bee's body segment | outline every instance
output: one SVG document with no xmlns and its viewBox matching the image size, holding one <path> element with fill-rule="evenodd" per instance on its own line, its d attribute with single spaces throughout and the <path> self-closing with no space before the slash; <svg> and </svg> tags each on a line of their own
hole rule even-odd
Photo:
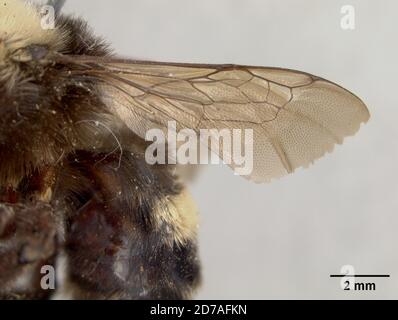
<svg viewBox="0 0 398 320">
<path fill-rule="evenodd" d="M 60 179 L 63 184 L 56 187 L 55 198 L 67 200 L 59 203 L 67 215 L 65 249 L 68 259 L 68 280 L 63 290 L 65 295 L 74 298 L 95 299 L 185 299 L 190 298 L 199 281 L 199 268 L 196 247 L 195 230 L 190 230 L 189 237 L 185 237 L 181 230 L 187 232 L 184 217 L 187 212 L 182 212 L 180 217 L 168 218 L 182 208 L 171 199 L 180 197 L 183 191 L 173 175 L 163 168 L 158 170 L 150 168 L 140 156 L 124 155 L 118 170 L 114 170 L 120 161 L 118 155 L 112 155 L 105 159 L 103 154 L 95 155 L 83 152 L 74 156 L 72 161 L 68 162 L 68 168 L 62 168 Z M 67 178 L 72 176 L 76 179 Z"/>
<path fill-rule="evenodd" d="M 45 30 L 42 27 L 40 14 L 37 7 L 32 4 L 28 4 L 21 1 L 11 0 L 5 0 L 1 2 L 0 19 L 0 35 L 3 41 L 11 50 L 26 47 L 32 44 L 40 44 L 60 50 L 64 47 L 67 34 L 63 33 L 63 30 L 58 28 Z"/>
<path fill-rule="evenodd" d="M 197 213 L 189 201 L 183 202 L 182 198 L 190 199 L 168 167 L 153 168 L 146 164 L 142 151 L 143 141 L 124 128 L 122 123 L 108 112 L 96 94 L 96 80 L 81 86 L 77 80 L 59 76 L 44 67 L 41 73 L 47 73 L 47 82 L 42 74 L 35 74 L 37 85 L 20 82 L 27 73 L 34 73 L 37 67 L 34 61 L 21 67 L 9 62 L 11 52 L 33 45 L 37 45 L 68 54 L 84 54 L 92 56 L 107 56 L 109 51 L 103 41 L 92 36 L 83 21 L 61 17 L 56 30 L 42 30 L 36 9 L 14 0 L 6 0 L 4 4 L 7 10 L 0 10 L 0 33 L 3 47 L 0 46 L 0 64 L 7 64 L 8 68 L 0 69 L 0 78 L 10 84 L 0 94 L 2 128 L 9 127 L 0 137 L 0 199 L 3 203 L 48 202 L 64 217 L 52 231 L 58 233 L 57 242 L 63 252 L 66 274 L 54 293 L 56 297 L 82 298 L 167 299 L 188 299 L 199 282 L 199 270 L 196 246 Z M 42 297 L 47 295 L 40 288 L 40 283 L 36 282 L 33 289 L 26 287 L 16 288 L 5 286 L 0 290 L 0 295 L 7 298 Z M 115 148 L 114 134 L 123 143 L 124 149 L 111 153 Z M 31 113 L 37 125 L 33 125 L 23 117 Z M 48 92 L 48 98 L 39 100 L 38 91 Z M 15 270 L 15 277 L 23 275 L 22 267 L 19 275 Z M 48 255 L 54 259 L 55 250 Z M 10 123 L 20 124 L 13 128 Z"/>
<path fill-rule="evenodd" d="M 57 243 L 66 255 L 66 272 L 53 295 L 58 298 L 91 299 L 186 299 L 191 297 L 194 290 L 199 283 L 200 275 L 196 244 L 197 212 L 188 200 L 188 196 L 169 169 L 161 168 L 150 168 L 138 153 L 123 155 L 119 166 L 119 155 L 94 154 L 86 152 L 78 152 L 63 161 L 58 167 L 31 175 L 22 182 L 16 195 L 6 197 L 7 193 L 4 189 L 2 200 L 7 203 L 13 201 L 23 203 L 42 203 L 51 184 L 51 204 L 57 213 L 62 213 L 62 224 L 57 216 L 53 223 L 51 231 L 52 236 L 58 234 L 57 241 L 52 242 L 53 247 Z M 36 282 L 35 286 L 19 289 L 4 287 L 0 290 L 0 297 L 13 298 L 7 289 L 14 290 L 15 297 L 42 297 L 49 294 L 40 289 L 40 282 Z M 15 277 L 23 275 L 26 270 L 25 264 L 15 267 L 3 253 L 2 261 L 7 263 L 8 267 L 14 266 Z M 0 239 L 7 239 L 7 223 L 0 221 Z M 42 212 L 31 209 L 32 219 L 40 219 Z M 48 254 L 55 267 L 55 246 Z M 14 241 L 16 246 L 23 246 L 22 238 Z M 50 263 L 46 258 L 40 266 Z M 0 263 L 0 271 L 7 267 Z M 32 264 L 39 268 L 35 259 Z M 29 294 L 23 292 L 29 288 Z M 4 213 L 0 208 L 0 216 Z"/>
</svg>

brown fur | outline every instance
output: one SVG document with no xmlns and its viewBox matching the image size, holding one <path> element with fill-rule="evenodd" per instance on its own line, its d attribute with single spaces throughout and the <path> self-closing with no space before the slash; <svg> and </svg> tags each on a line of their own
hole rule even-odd
<svg viewBox="0 0 398 320">
<path fill-rule="evenodd" d="M 66 255 L 68 273 L 64 277 L 68 281 L 64 288 L 74 289 L 65 296 L 77 298 L 177 299 L 190 297 L 199 280 L 199 270 L 196 252 L 196 209 L 182 198 L 189 199 L 168 166 L 148 166 L 143 158 L 145 143 L 124 126 L 101 101 L 96 80 L 68 76 L 68 65 L 55 63 L 45 55 L 55 50 L 63 54 L 106 56 L 110 54 L 108 47 L 101 39 L 92 35 L 84 21 L 62 16 L 57 20 L 57 28 L 49 32 L 38 28 L 39 18 L 33 7 L 23 6 L 18 0 L 6 0 L 8 23 L 0 23 L 0 198 L 5 203 L 17 201 L 29 207 L 37 200 L 49 202 L 56 215 L 61 217 L 57 222 L 58 256 Z M 24 23 L 16 27 L 19 18 L 12 20 L 15 13 L 22 13 Z M 22 231 L 17 228 L 13 231 L 18 239 Z M 33 289 L 25 287 L 28 293 Z"/>
</svg>

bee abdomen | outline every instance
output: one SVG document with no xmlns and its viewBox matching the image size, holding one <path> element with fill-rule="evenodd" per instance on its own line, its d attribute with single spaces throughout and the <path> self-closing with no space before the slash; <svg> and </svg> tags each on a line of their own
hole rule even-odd
<svg viewBox="0 0 398 320">
<path fill-rule="evenodd" d="M 69 203 L 73 203 L 76 207 L 83 203 L 75 212 L 72 207 L 67 220 L 66 241 L 65 248 L 68 258 L 69 277 L 74 289 L 73 298 L 124 299 L 189 299 L 199 283 L 200 273 L 197 255 L 196 234 L 197 225 L 196 210 L 186 191 L 178 183 L 167 167 L 150 167 L 142 158 L 124 154 L 120 162 L 118 155 L 112 155 L 103 160 L 104 155 L 94 155 L 82 151 L 74 160 L 69 170 L 76 178 L 57 191 L 64 196 L 68 189 L 78 191 L 78 196 L 70 194 L 66 198 Z M 79 186 L 74 186 L 74 180 L 79 181 Z"/>
</svg>

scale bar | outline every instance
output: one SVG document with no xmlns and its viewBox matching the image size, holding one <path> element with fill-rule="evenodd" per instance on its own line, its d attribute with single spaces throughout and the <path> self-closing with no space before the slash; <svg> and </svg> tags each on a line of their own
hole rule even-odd
<svg viewBox="0 0 398 320">
<path fill-rule="evenodd" d="M 330 275 L 331 278 L 341 278 L 345 277 L 362 278 L 388 278 L 391 276 L 389 275 L 368 275 L 365 274 L 361 275 Z"/>
</svg>

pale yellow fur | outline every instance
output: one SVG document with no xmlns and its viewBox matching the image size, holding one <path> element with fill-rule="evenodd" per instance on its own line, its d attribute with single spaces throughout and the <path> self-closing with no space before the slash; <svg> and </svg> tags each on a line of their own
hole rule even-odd
<svg viewBox="0 0 398 320">
<path fill-rule="evenodd" d="M 158 218 L 157 223 L 159 228 L 164 224 L 169 226 L 169 236 L 168 240 L 171 247 L 175 243 L 178 245 L 184 245 L 190 241 L 195 241 L 197 234 L 199 221 L 198 220 L 198 210 L 188 191 L 184 189 L 179 195 L 162 199 L 158 204 L 157 208 L 155 208 L 154 216 Z"/>
<path fill-rule="evenodd" d="M 20 0 L 0 0 L 0 81 L 5 83 L 7 90 L 12 90 L 18 81 L 19 77 L 19 65 L 13 61 L 13 57 L 19 53 L 21 49 L 34 45 L 43 46 L 49 50 L 54 51 L 62 51 L 68 35 L 61 29 L 56 28 L 48 29 L 42 27 L 42 17 L 40 13 L 40 6 L 36 5 Z"/>
<path fill-rule="evenodd" d="M 58 50 L 62 49 L 65 37 L 59 29 L 53 29 L 45 30 L 42 26 L 42 18 L 39 11 L 40 7 L 21 0 L 0 0 L 0 43 L 4 43 L 0 48 L 0 60 L 2 53 L 4 56 L 4 46 L 9 49 L 16 49 L 30 45 L 45 45 L 50 49 L 54 49 Z"/>
</svg>

